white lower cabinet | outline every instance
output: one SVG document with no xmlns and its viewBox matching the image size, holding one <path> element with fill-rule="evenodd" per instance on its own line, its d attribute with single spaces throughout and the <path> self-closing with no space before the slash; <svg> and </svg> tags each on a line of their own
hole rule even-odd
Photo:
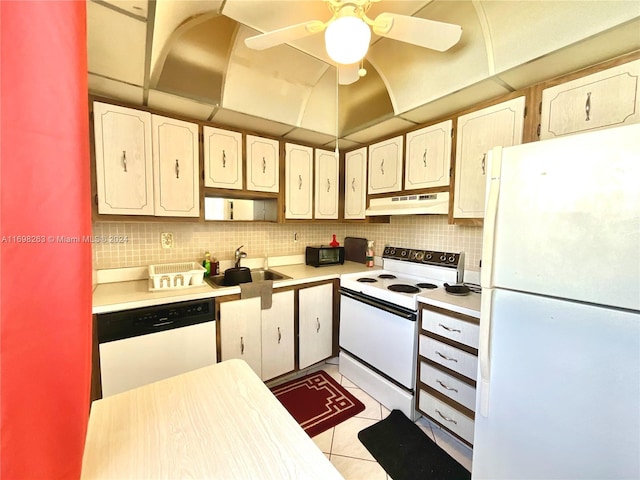
<svg viewBox="0 0 640 480">
<path fill-rule="evenodd" d="M 333 284 L 329 283 L 311 287 L 299 289 L 299 368 L 302 369 L 330 357 L 332 353 L 333 329 Z"/>
<path fill-rule="evenodd" d="M 417 409 L 471 447 L 473 440 L 476 395 L 476 380 L 478 364 L 477 354 L 479 319 L 474 317 L 423 304 L 419 312 L 421 317 L 418 353 Z"/>
<path fill-rule="evenodd" d="M 261 310 L 261 302 L 260 297 L 220 302 L 219 322 L 221 345 L 221 361 L 234 358 L 245 360 L 262 380 L 267 380 L 294 370 L 294 295 L 293 290 L 281 292 L 274 292 L 272 296 L 272 305 L 270 309 Z"/>
</svg>

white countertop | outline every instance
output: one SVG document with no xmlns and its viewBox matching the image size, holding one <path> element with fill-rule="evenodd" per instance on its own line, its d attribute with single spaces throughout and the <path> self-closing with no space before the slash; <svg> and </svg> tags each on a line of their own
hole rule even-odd
<svg viewBox="0 0 640 480">
<path fill-rule="evenodd" d="M 343 478 L 316 445 L 243 360 L 229 360 L 224 362 L 183 374 L 93 402 L 89 421 L 81 479 L 176 479 L 180 478 L 253 479 L 281 479 L 338 480 Z"/>
<path fill-rule="evenodd" d="M 467 295 L 462 296 L 449 294 L 443 288 L 422 293 L 418 297 L 418 302 L 431 305 L 470 316 L 480 319 L 481 294 L 471 292 Z"/>
<path fill-rule="evenodd" d="M 184 301 L 205 299 L 220 296 L 240 293 L 240 286 L 213 288 L 206 283 L 201 286 L 174 290 L 157 291 L 149 292 L 149 279 L 128 281 L 98 284 L 93 293 L 93 313 L 98 314 Z M 289 286 L 318 281 L 337 279 L 343 274 L 363 272 L 371 270 L 363 264 L 346 261 L 344 265 L 335 265 L 319 267 L 313 267 L 302 264 L 285 265 L 269 268 L 274 271 L 290 277 L 290 279 L 285 279 L 274 282 L 274 288 Z"/>
</svg>

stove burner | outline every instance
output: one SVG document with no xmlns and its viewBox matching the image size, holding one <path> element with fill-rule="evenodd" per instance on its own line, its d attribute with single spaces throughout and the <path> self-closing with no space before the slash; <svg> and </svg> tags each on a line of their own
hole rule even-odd
<svg viewBox="0 0 640 480">
<path fill-rule="evenodd" d="M 430 283 L 418 283 L 416 286 L 423 289 L 434 289 L 438 288 L 437 285 Z"/>
<path fill-rule="evenodd" d="M 379 278 L 384 279 L 394 279 L 398 278 L 394 275 L 390 274 L 383 274 L 379 275 Z"/>
<path fill-rule="evenodd" d="M 399 284 L 394 284 L 387 287 L 389 291 L 390 290 L 395 292 L 410 293 L 418 293 L 420 289 L 416 287 L 411 285 Z"/>
<path fill-rule="evenodd" d="M 357 282 L 366 283 L 373 283 L 377 282 L 377 279 L 367 277 L 357 278 Z"/>
</svg>

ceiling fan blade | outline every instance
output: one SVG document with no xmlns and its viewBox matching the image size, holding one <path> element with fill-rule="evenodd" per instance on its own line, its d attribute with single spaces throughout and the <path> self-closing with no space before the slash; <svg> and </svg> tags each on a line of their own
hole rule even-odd
<svg viewBox="0 0 640 480">
<path fill-rule="evenodd" d="M 313 20 L 304 23 L 293 25 L 272 31 L 249 37 L 245 39 L 245 45 L 250 48 L 258 50 L 263 50 L 275 46 L 293 41 L 321 31 L 327 26 L 323 21 Z"/>
<path fill-rule="evenodd" d="M 439 51 L 446 51 L 458 42 L 462 33 L 462 27 L 458 25 L 440 22 L 432 20 L 389 13 L 384 12 L 376 17 L 373 24 L 373 31 L 378 35 L 404 42 Z"/>
<path fill-rule="evenodd" d="M 355 83 L 360 77 L 358 72 L 359 70 L 359 63 L 358 62 L 351 64 L 337 64 L 338 72 L 338 85 L 349 85 Z"/>
</svg>

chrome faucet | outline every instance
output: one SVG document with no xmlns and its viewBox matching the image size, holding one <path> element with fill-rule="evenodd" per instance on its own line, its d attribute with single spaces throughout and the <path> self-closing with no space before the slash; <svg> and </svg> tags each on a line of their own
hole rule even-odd
<svg viewBox="0 0 640 480">
<path fill-rule="evenodd" d="M 242 245 L 236 249 L 234 254 L 235 260 L 235 268 L 239 268 L 240 266 L 240 262 L 242 258 L 246 258 L 247 254 L 246 253 L 241 251 L 241 248 L 245 245 Z"/>
</svg>

